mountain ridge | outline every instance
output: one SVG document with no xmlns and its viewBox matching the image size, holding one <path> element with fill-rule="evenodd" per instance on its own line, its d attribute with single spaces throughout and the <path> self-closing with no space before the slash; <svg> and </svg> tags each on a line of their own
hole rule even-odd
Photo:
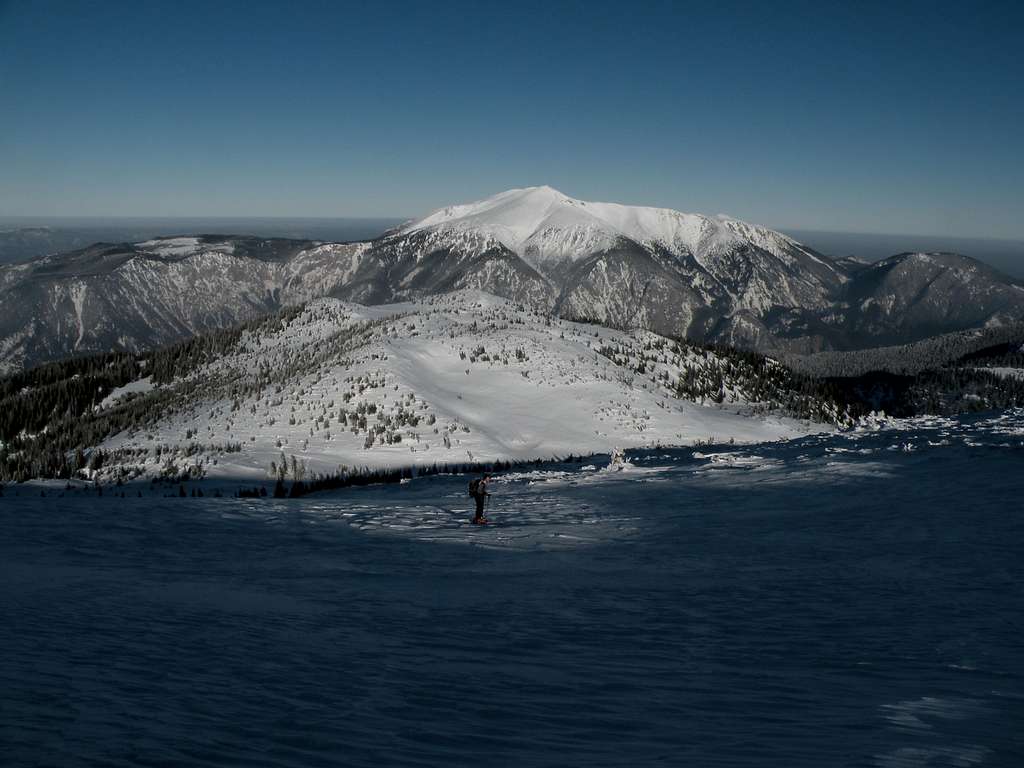
<svg viewBox="0 0 1024 768">
<path fill-rule="evenodd" d="M 773 352 L 798 354 L 908 343 L 939 334 L 1024 320 L 1024 286 L 967 256 L 907 252 L 872 264 L 832 259 L 785 235 L 723 215 L 712 217 L 664 209 L 575 200 L 548 186 L 505 191 L 484 200 L 442 208 L 369 241 L 344 243 L 228 235 L 162 237 L 130 244 L 103 244 L 0 268 L 0 373 L 75 354 L 149 349 L 326 295 L 367 305 L 411 300 L 462 289 L 482 290 L 564 317 Z"/>
</svg>

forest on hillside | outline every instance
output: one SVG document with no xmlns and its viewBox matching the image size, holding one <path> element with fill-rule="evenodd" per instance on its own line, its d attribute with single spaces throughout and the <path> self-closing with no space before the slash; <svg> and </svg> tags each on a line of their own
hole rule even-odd
<svg viewBox="0 0 1024 768">
<path fill-rule="evenodd" d="M 1024 324 L 1017 323 L 945 334 L 909 344 L 850 351 L 829 351 L 803 355 L 790 354 L 783 356 L 784 363 L 795 370 L 819 378 L 851 378 L 879 372 L 909 376 L 928 370 L 933 370 L 957 364 L 973 355 L 989 355 L 991 350 L 1020 348 L 1024 341 Z"/>
</svg>

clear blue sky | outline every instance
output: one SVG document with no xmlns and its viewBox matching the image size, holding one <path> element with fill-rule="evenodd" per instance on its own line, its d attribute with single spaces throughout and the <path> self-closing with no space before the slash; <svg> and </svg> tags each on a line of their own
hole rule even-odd
<svg viewBox="0 0 1024 768">
<path fill-rule="evenodd" d="M 779 227 L 1024 238 L 1024 14 L 1019 3 L 652 3 L 598 2 L 419 3 L 99 2 L 0 2 L 0 215 L 407 216 L 519 186 L 548 183 L 575 197 L 729 214 Z"/>
</svg>

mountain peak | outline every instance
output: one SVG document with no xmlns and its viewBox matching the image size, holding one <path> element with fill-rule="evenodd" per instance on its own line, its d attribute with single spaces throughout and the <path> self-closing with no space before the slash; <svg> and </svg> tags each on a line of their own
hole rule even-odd
<svg viewBox="0 0 1024 768">
<path fill-rule="evenodd" d="M 695 244 L 705 223 L 711 221 L 705 217 L 671 210 L 582 201 L 571 197 L 548 185 L 507 190 L 478 202 L 445 207 L 400 229 L 405 234 L 420 231 L 474 232 L 494 238 L 522 257 L 529 251 L 542 260 L 585 252 L 584 243 L 596 249 L 611 247 L 620 237 L 642 242 L 660 241 L 671 243 L 683 239 L 689 244 Z"/>
<path fill-rule="evenodd" d="M 508 193 L 512 193 L 517 192 L 530 195 L 542 195 L 560 198 L 569 199 L 566 195 L 560 191 L 549 185 L 539 185 L 526 188 L 508 190 Z"/>
<path fill-rule="evenodd" d="M 445 207 L 398 230 L 400 236 L 421 232 L 458 242 L 467 237 L 482 237 L 499 243 L 538 269 L 547 263 L 576 261 L 590 254 L 613 250 L 630 241 L 643 247 L 656 246 L 675 254 L 691 254 L 700 261 L 711 251 L 733 250 L 739 244 L 750 242 L 773 253 L 801 247 L 785 235 L 722 214 L 712 217 L 662 208 L 584 201 L 570 197 L 548 185 L 508 190 L 476 202 Z M 818 266 L 831 270 L 831 265 L 819 262 Z"/>
<path fill-rule="evenodd" d="M 399 231 L 404 234 L 427 230 L 436 230 L 479 233 L 497 240 L 517 254 L 523 255 L 532 237 L 539 233 L 553 229 L 578 231 L 582 228 L 611 235 L 615 233 L 587 210 L 587 204 L 574 199 L 547 185 L 508 190 L 479 201 L 442 208 L 422 219 L 408 224 Z"/>
</svg>

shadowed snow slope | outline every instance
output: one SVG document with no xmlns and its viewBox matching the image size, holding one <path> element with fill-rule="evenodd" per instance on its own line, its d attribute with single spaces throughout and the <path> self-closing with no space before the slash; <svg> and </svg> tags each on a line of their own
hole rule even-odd
<svg viewBox="0 0 1024 768">
<path fill-rule="evenodd" d="M 0 732 L 4 768 L 37 766 L 234 765 L 250 768 L 506 766 L 764 768 L 1017 768 L 1024 763 L 1024 649 L 1020 641 L 1024 527 L 1019 501 L 1024 412 L 925 421 L 780 443 L 631 453 L 634 468 L 615 473 L 569 463 L 501 474 L 494 480 L 490 525 L 471 526 L 465 476 L 440 476 L 290 499 L 158 498 L 141 483 L 144 499 L 76 491 L 6 488 L 0 507 Z"/>
</svg>

